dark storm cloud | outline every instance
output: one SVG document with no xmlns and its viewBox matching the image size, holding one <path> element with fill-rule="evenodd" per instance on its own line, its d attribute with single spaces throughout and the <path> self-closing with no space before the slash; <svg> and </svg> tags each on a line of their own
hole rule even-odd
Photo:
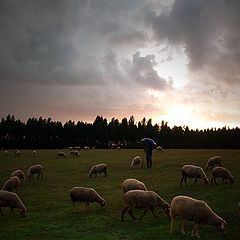
<svg viewBox="0 0 240 240">
<path fill-rule="evenodd" d="M 189 58 L 189 66 L 191 70 L 197 71 L 202 70 L 211 73 L 219 79 L 224 81 L 235 82 L 239 81 L 240 67 L 239 69 L 240 61 L 240 34 L 239 30 L 240 18 L 240 1 L 235 0 L 231 1 L 225 0 L 217 0 L 213 1 L 203 0 L 194 1 L 190 0 L 176 0 L 172 7 L 172 8 L 153 9 L 149 6 L 145 11 L 145 18 L 147 25 L 152 27 L 155 39 L 167 42 L 172 45 L 184 47 L 185 51 Z"/>
</svg>

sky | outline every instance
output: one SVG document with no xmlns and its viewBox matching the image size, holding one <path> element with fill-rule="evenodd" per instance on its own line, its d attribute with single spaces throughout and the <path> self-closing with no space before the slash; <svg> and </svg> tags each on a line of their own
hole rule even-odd
<svg viewBox="0 0 240 240">
<path fill-rule="evenodd" d="M 136 122 L 145 118 L 159 124 L 164 120 L 170 126 L 188 126 L 193 129 L 220 128 L 226 126 L 232 128 L 240 126 L 240 1 L 236 0 L 157 0 L 40 0 L 0 0 L 0 117 L 5 117 L 10 114 L 23 121 L 31 117 L 51 118 L 55 121 L 65 122 L 71 120 L 92 123 L 98 115 L 107 118 L 109 123 L 113 117 L 120 120 L 134 116 Z"/>
</svg>

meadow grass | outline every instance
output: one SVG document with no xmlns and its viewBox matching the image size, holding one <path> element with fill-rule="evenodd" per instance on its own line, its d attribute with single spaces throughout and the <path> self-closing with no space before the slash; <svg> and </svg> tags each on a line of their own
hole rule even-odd
<svg viewBox="0 0 240 240">
<path fill-rule="evenodd" d="M 237 212 L 237 205 L 240 199 L 239 191 L 240 181 L 240 150 L 206 150 L 202 149 L 198 150 L 168 149 L 161 153 L 155 150 L 153 154 L 153 169 L 145 169 L 129 170 L 129 164 L 135 155 L 145 156 L 142 149 L 101 150 L 95 149 L 90 151 L 81 151 L 79 158 L 60 159 L 56 157 L 57 150 L 38 150 L 36 159 L 32 155 L 32 150 L 22 150 L 22 156 L 15 158 L 12 151 L 6 158 L 0 153 L 0 181 L 1 187 L 14 169 L 22 169 L 26 173 L 29 166 L 40 162 L 44 167 L 44 179 L 31 182 L 26 182 L 16 191 L 28 209 L 27 216 L 23 219 L 15 209 L 15 216 L 9 215 L 8 208 L 3 208 L 4 216 L 0 216 L 0 239 L 25 239 L 42 239 L 46 240 L 51 239 L 99 239 L 103 240 L 126 239 L 145 239 L 191 239 L 191 231 L 194 224 L 190 222 L 186 224 L 186 236 L 180 236 L 180 224 L 177 220 L 173 235 L 169 235 L 170 225 L 170 219 L 159 208 L 156 212 L 159 217 L 156 221 L 149 211 L 141 222 L 135 222 L 126 212 L 124 221 L 120 222 L 123 205 L 121 183 L 127 178 L 136 178 L 144 182 L 148 189 L 155 191 L 164 199 L 170 203 L 173 197 L 177 195 L 186 195 L 206 201 L 213 210 L 228 222 L 227 231 L 223 236 L 215 228 L 208 226 L 200 226 L 201 239 L 239 239 L 240 223 Z M 180 167 L 185 164 L 193 164 L 201 166 L 205 169 L 206 160 L 213 155 L 220 155 L 224 158 L 223 165 L 230 170 L 235 178 L 235 183 L 224 185 L 219 181 L 218 186 L 205 186 L 201 179 L 194 187 L 192 179 L 188 179 L 188 186 L 179 186 L 181 176 Z M 93 187 L 106 201 L 106 206 L 102 210 L 97 203 L 90 204 L 89 210 L 85 211 L 85 204 L 79 202 L 74 209 L 69 196 L 69 190 L 75 186 Z M 91 179 L 87 175 L 91 165 L 106 162 L 109 166 L 107 178 L 101 175 Z M 137 209 L 132 212 L 138 218 L 143 212 Z M 206 173 L 210 179 L 210 172 Z M 68 150 L 63 151 L 69 154 Z"/>
</svg>

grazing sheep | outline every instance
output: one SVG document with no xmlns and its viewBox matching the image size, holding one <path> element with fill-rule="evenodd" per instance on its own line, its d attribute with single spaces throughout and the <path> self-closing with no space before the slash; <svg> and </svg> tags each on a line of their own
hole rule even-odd
<svg viewBox="0 0 240 240">
<path fill-rule="evenodd" d="M 16 157 L 20 156 L 22 154 L 21 151 L 16 149 L 14 152 L 15 156 Z"/>
<path fill-rule="evenodd" d="M 30 167 L 29 168 L 27 174 L 27 176 L 29 180 L 34 179 L 34 174 L 37 174 L 38 176 L 38 180 L 41 175 L 41 179 L 43 178 L 42 169 L 43 171 L 43 166 L 41 165 L 34 165 Z"/>
<path fill-rule="evenodd" d="M 36 158 L 37 153 L 36 150 L 33 150 L 32 154 L 34 158 L 35 156 Z"/>
<path fill-rule="evenodd" d="M 210 167 L 210 170 L 214 168 L 215 165 L 217 165 L 221 167 L 222 157 L 220 156 L 212 156 L 214 157 L 209 158 L 206 164 L 206 169 L 208 170 Z"/>
<path fill-rule="evenodd" d="M 21 170 L 17 170 L 13 172 L 12 172 L 10 176 L 11 177 L 15 176 L 19 177 L 19 179 L 24 181 L 25 179 L 25 175 L 23 171 Z"/>
<path fill-rule="evenodd" d="M 135 156 L 132 160 L 131 162 L 130 169 L 133 169 L 138 167 L 139 169 L 140 167 L 140 165 L 142 161 L 140 156 Z"/>
<path fill-rule="evenodd" d="M 228 169 L 221 167 L 216 167 L 212 169 L 212 173 L 211 186 L 213 183 L 213 179 L 214 181 L 214 182 L 217 186 L 216 178 L 222 178 L 222 185 L 224 182 L 227 183 L 227 179 L 230 183 L 234 183 L 234 179 L 232 175 Z"/>
<path fill-rule="evenodd" d="M 156 149 L 157 150 L 161 152 L 163 152 L 163 148 L 161 146 L 157 146 Z"/>
<path fill-rule="evenodd" d="M 205 173 L 202 168 L 197 166 L 191 165 L 185 165 L 181 168 L 182 176 L 180 184 L 182 187 L 182 183 L 184 179 L 185 185 L 187 185 L 186 182 L 187 178 L 195 178 L 194 184 L 197 183 L 197 179 L 199 178 L 204 180 L 205 184 L 209 184 L 208 178 L 207 177 Z"/>
<path fill-rule="evenodd" d="M 143 190 L 147 191 L 147 189 L 144 183 L 136 179 L 130 178 L 132 179 L 128 179 L 124 180 L 124 182 L 122 184 L 123 193 L 125 193 L 131 190 Z"/>
<path fill-rule="evenodd" d="M 75 157 L 79 157 L 80 155 L 79 151 L 77 150 L 73 150 L 70 152 L 70 156 Z"/>
<path fill-rule="evenodd" d="M 16 208 L 20 209 L 20 215 L 25 216 L 26 210 L 27 210 L 26 208 L 20 199 L 17 194 L 3 190 L 0 190 L 0 211 L 2 216 L 3 216 L 2 207 L 9 207 L 11 212 L 14 216 L 14 209 Z"/>
<path fill-rule="evenodd" d="M 105 205 L 105 201 L 93 188 L 79 187 L 73 187 L 70 191 L 70 196 L 73 203 L 73 207 L 74 207 L 76 202 L 85 202 L 86 204 L 86 209 L 88 208 L 90 203 L 96 202 L 102 207 L 106 206 Z"/>
<path fill-rule="evenodd" d="M 57 153 L 57 157 L 60 158 L 67 158 L 67 155 L 63 152 L 61 151 Z"/>
<path fill-rule="evenodd" d="M 12 192 L 10 191 L 13 191 L 15 189 L 17 189 L 20 185 L 20 180 L 18 176 L 13 176 L 9 178 L 5 183 L 2 189 L 3 190 Z"/>
<path fill-rule="evenodd" d="M 172 220 L 171 225 L 170 233 L 173 233 L 173 226 L 175 218 L 178 216 L 182 219 L 181 232 L 183 236 L 185 234 L 184 227 L 184 222 L 187 221 L 194 221 L 195 224 L 192 231 L 192 236 L 196 236 L 198 239 L 200 236 L 198 232 L 198 226 L 199 224 L 215 226 L 219 228 L 220 231 L 224 231 L 226 226 L 226 221 L 225 221 L 215 213 L 211 210 L 211 209 L 204 201 L 195 199 L 187 196 L 177 196 L 172 200 L 171 205 L 170 216 Z"/>
<path fill-rule="evenodd" d="M 105 177 L 106 175 L 107 177 L 107 168 L 108 168 L 107 164 L 103 163 L 100 164 L 99 164 L 92 166 L 92 167 L 88 174 L 89 174 L 89 176 L 91 179 L 93 174 L 95 178 L 97 175 L 97 173 L 101 173 L 103 172 Z"/>
<path fill-rule="evenodd" d="M 122 211 L 122 214 L 121 221 L 123 221 L 125 212 L 128 210 L 128 212 L 135 221 L 136 219 L 134 215 L 133 216 L 132 210 L 133 208 L 144 209 L 142 216 L 138 219 L 141 220 L 149 209 L 150 209 L 155 219 L 156 219 L 156 214 L 155 216 L 154 209 L 158 207 L 159 207 L 169 216 L 170 209 L 170 205 L 164 200 L 156 193 L 152 191 L 136 190 L 131 190 L 127 192 L 126 192 L 123 197 L 125 205 L 125 206 Z"/>
</svg>

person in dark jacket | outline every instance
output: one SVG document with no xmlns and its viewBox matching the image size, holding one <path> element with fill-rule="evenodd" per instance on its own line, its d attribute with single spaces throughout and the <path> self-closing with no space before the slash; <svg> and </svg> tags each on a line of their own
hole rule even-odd
<svg viewBox="0 0 240 240">
<path fill-rule="evenodd" d="M 147 168 L 152 168 L 152 152 L 156 144 L 155 141 L 149 138 L 144 138 L 140 141 L 143 142 L 144 146 L 144 150 L 146 155 Z"/>
</svg>

